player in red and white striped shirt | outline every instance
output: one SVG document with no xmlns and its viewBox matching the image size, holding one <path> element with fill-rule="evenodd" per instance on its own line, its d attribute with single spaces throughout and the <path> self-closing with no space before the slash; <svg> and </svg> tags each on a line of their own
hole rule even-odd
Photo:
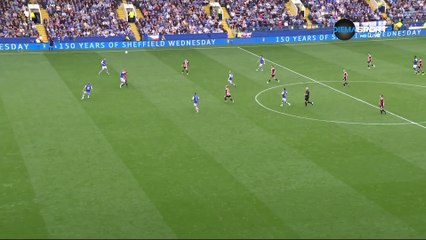
<svg viewBox="0 0 426 240">
<path fill-rule="evenodd" d="M 230 92 L 229 85 L 226 85 L 225 88 L 225 94 L 224 99 L 226 103 L 227 100 L 228 99 L 234 103 L 234 101 L 232 97 Z"/>
<path fill-rule="evenodd" d="M 384 100 L 383 93 L 380 97 L 379 102 L 380 113 L 382 114 L 385 113 L 386 115 L 386 112 L 384 108 Z"/>
<path fill-rule="evenodd" d="M 279 83 L 279 81 L 276 76 L 276 70 L 273 65 L 272 67 L 271 65 L 271 76 L 267 82 L 269 85 L 269 82 L 273 79 Z"/>
<path fill-rule="evenodd" d="M 189 60 L 185 59 L 184 60 L 182 64 L 182 75 L 185 71 L 188 76 L 189 74 Z"/>
</svg>

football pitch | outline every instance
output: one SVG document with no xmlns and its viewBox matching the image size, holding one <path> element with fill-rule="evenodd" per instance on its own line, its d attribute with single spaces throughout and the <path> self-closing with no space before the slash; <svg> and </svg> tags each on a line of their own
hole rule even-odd
<svg viewBox="0 0 426 240">
<path fill-rule="evenodd" d="M 418 38 L 277 45 L 138 50 L 86 51 L 0 53 L 0 238 L 317 238 L 426 238 L 426 76 L 414 74 L 412 67 L 414 55 L 426 57 L 426 38 Z M 230 87 L 235 102 L 224 102 L 224 91 L 230 69 L 237 87 Z M 88 81 L 94 86 L 90 99 L 81 100 L 82 88 Z M 124 68 L 127 72 L 129 86 L 120 89 L 119 72 Z M 100 62 L 104 57 L 108 60 L 109 76 L 103 73 L 99 76 Z M 191 99 L 195 91 L 200 97 L 200 112 L 196 114 Z M 290 106 L 280 107 L 283 86 L 287 89 Z M 190 62 L 190 75 L 181 74 L 181 63 L 186 57 Z M 310 88 L 313 105 L 304 106 L 304 90 Z M 279 83 L 272 80 L 268 85 L 271 64 L 276 67 Z M 380 114 L 378 104 L 381 93 L 385 100 L 387 114 Z M 256 71 L 260 54 L 266 58 L 265 71 Z M 342 87 L 342 70 L 347 68 L 350 86 Z M 367 55 L 371 52 L 376 68 L 367 69 Z"/>
</svg>

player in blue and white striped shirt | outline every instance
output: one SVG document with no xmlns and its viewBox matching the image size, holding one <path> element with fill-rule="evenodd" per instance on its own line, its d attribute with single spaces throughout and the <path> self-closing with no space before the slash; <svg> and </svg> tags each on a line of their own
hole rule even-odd
<svg viewBox="0 0 426 240">
<path fill-rule="evenodd" d="M 105 70 L 108 75 L 109 75 L 109 72 L 108 71 L 106 58 L 104 58 L 101 62 L 101 70 L 99 71 L 99 75 Z"/>
<path fill-rule="evenodd" d="M 283 88 L 283 90 L 281 94 L 282 94 L 282 102 L 280 106 L 283 107 L 284 105 L 284 103 L 288 105 L 288 106 L 292 106 L 291 105 L 288 101 L 287 103 L 287 93 L 288 95 L 286 88 Z"/>
<path fill-rule="evenodd" d="M 236 85 L 233 81 L 233 74 L 230 69 L 228 76 L 228 80 L 229 84 L 234 85 L 232 86 L 236 87 Z"/>
<path fill-rule="evenodd" d="M 198 114 L 199 110 L 198 104 L 199 102 L 199 97 L 196 92 L 195 94 L 194 92 L 194 97 L 193 95 L 192 99 L 195 109 L 195 110 Z"/>
<path fill-rule="evenodd" d="M 259 66 L 256 71 L 263 71 L 263 67 L 265 63 L 265 58 L 264 60 L 263 55 L 260 55 L 259 64 Z"/>
<path fill-rule="evenodd" d="M 86 94 L 88 99 L 90 98 L 90 96 L 91 90 L 93 89 L 92 85 L 89 83 L 88 83 L 84 86 L 83 90 L 83 94 L 81 100 L 83 100 L 85 96 Z"/>
<path fill-rule="evenodd" d="M 415 73 L 417 73 L 417 66 L 418 60 L 416 56 L 414 56 L 413 65 L 414 74 Z"/>
</svg>

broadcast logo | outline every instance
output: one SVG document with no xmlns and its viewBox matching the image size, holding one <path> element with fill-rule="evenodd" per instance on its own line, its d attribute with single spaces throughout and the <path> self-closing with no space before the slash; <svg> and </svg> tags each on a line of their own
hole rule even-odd
<svg viewBox="0 0 426 240">
<path fill-rule="evenodd" d="M 337 38 L 341 40 L 348 40 L 352 38 L 356 34 L 354 33 L 359 33 L 358 37 L 360 38 L 375 37 L 379 37 L 381 33 L 386 32 L 386 25 L 381 22 L 355 22 L 355 23 L 347 19 L 341 19 L 335 23 L 334 29 L 334 33 Z"/>
</svg>

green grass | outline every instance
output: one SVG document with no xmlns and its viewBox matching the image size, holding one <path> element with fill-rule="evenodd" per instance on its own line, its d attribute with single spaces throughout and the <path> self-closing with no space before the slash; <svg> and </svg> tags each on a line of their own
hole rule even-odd
<svg viewBox="0 0 426 240">
<path fill-rule="evenodd" d="M 132 50 L 126 55 L 124 51 L 0 53 L 0 238 L 324 238 L 426 238 L 426 126 L 426 76 L 413 75 L 412 60 L 414 55 L 426 56 L 426 38 L 419 38 L 384 41 L 359 41 L 241 47 L 246 50 L 267 57 L 265 72 L 256 72 L 258 58 L 238 47 L 220 48 Z M 236 103 L 224 103 L 223 98 L 228 70 L 232 70 L 238 87 L 230 89 Z M 88 80 L 95 86 L 91 98 L 81 102 L 81 90 Z M 119 89 L 118 72 L 124 67 L 128 72 L 129 88 Z M 380 93 L 385 95 L 387 110 L 395 114 L 380 115 L 377 106 Z M 271 82 L 268 86 L 270 61 L 275 62 L 280 83 Z M 314 106 L 305 107 L 302 101 L 305 86 L 310 86 Z M 291 107 L 280 108 L 282 86 L 287 86 Z M 107 58 L 111 75 L 97 76 L 103 56 Z M 182 75 L 179 66 L 185 57 L 191 61 L 190 76 Z M 190 99 L 195 90 L 200 96 L 200 114 L 195 113 Z M 341 82 L 342 68 L 348 69 L 350 86 L 343 89 Z M 373 53 L 376 68 L 368 70 L 366 64 L 367 52 Z M 258 101 L 272 111 L 263 108 L 255 100 L 256 94 L 268 88 L 273 88 L 258 95 Z M 316 83 L 308 78 L 323 82 L 326 86 Z M 337 124 L 332 121 L 347 122 L 351 124 Z M 283 66 L 308 77 L 286 70 Z"/>
</svg>

